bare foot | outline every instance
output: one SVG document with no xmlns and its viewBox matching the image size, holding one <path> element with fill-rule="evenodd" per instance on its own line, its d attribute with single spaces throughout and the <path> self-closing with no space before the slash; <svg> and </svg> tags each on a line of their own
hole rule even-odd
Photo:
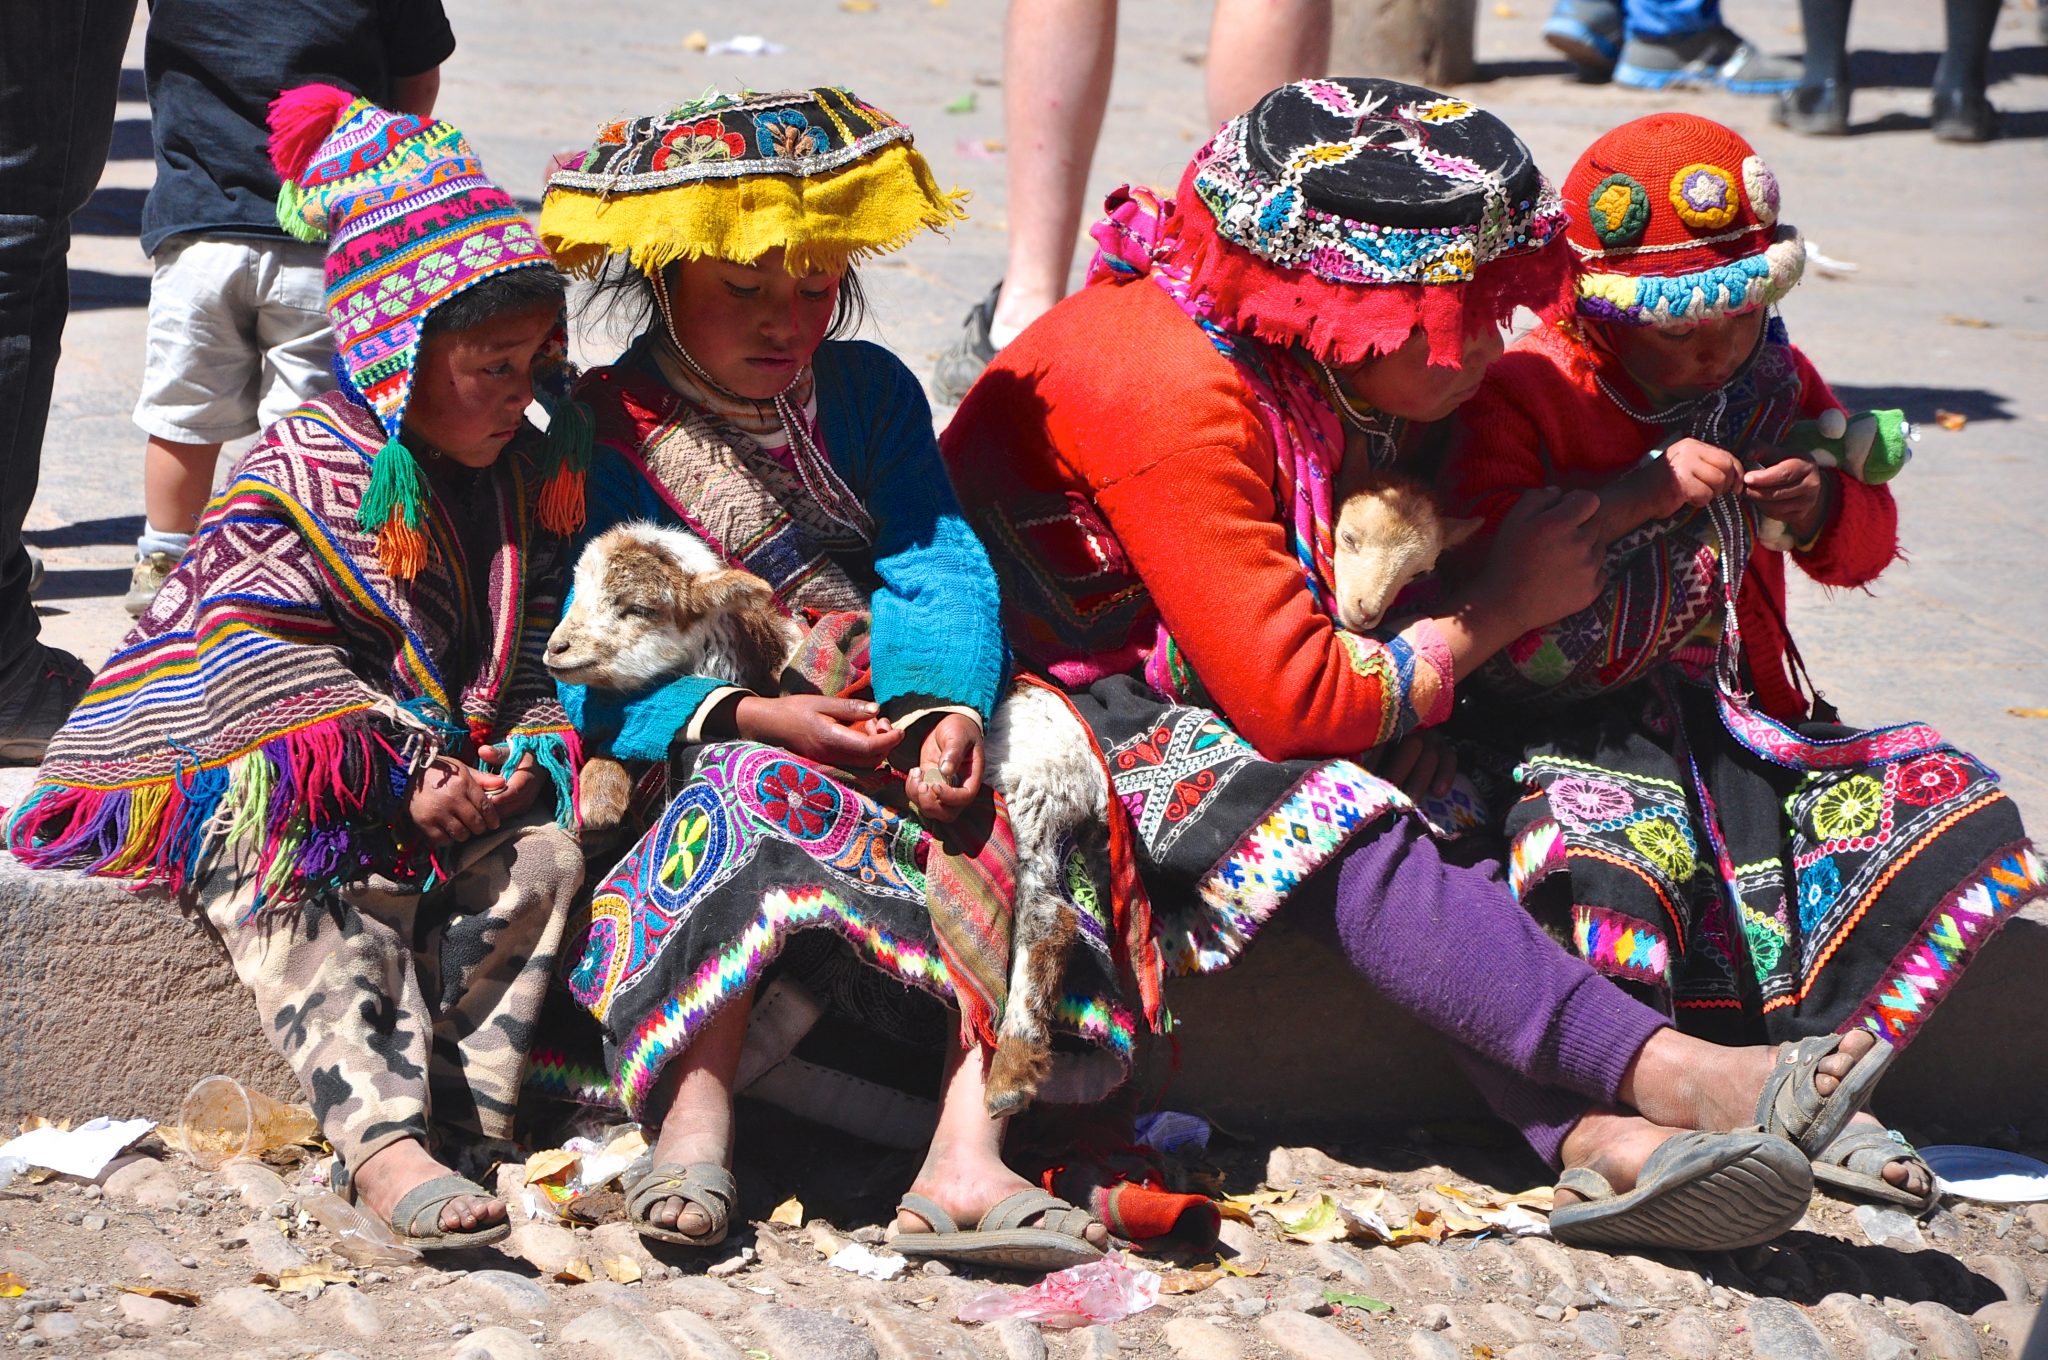
<svg viewBox="0 0 2048 1360">
<path fill-rule="evenodd" d="M 1902 1153 L 1900 1157 L 1886 1163 L 1882 1172 L 1883 1179 L 1894 1186 L 1916 1196 L 1924 1196 L 1931 1187 L 1928 1175 L 1922 1165 L 1911 1160 Z M 1882 1130 L 1886 1127 L 1869 1112 L 1859 1112 L 1850 1122 Z"/>
<path fill-rule="evenodd" d="M 1655 1149 L 1683 1130 L 1657 1125 L 1644 1118 L 1613 1109 L 1590 1110 L 1564 1139 L 1559 1152 L 1566 1168 L 1586 1168 L 1601 1174 L 1619 1195 L 1634 1188 L 1641 1169 Z M 1561 1188 L 1555 1192 L 1555 1203 L 1558 1208 L 1581 1202 L 1584 1197 Z"/>
<path fill-rule="evenodd" d="M 1776 1046 L 1724 1047 L 1682 1035 L 1672 1028 L 1659 1031 L 1640 1053 L 1624 1079 L 1620 1098 L 1653 1122 L 1672 1128 L 1721 1130 L 1747 1127 L 1755 1122 L 1756 1102 L 1780 1052 Z M 1860 1028 L 1844 1036 L 1839 1048 L 1818 1064 L 1814 1084 L 1821 1096 L 1831 1095 L 1854 1066 L 1877 1042 L 1876 1036 Z"/>
<path fill-rule="evenodd" d="M 935 1141 L 910 1190 L 931 1199 L 964 1229 L 971 1228 L 989 1210 L 1015 1192 L 1035 1188 L 998 1159 L 975 1150 L 941 1144 Z M 897 1228 L 904 1232 L 932 1232 L 936 1226 L 908 1210 L 899 1210 Z M 1105 1249 L 1109 1240 L 1107 1227 L 1092 1221 L 1084 1231 L 1085 1241 L 1099 1249 Z"/>
<path fill-rule="evenodd" d="M 359 1202 L 402 1235 L 404 1226 L 391 1222 L 399 1201 L 414 1188 L 434 1178 L 450 1174 L 452 1170 L 432 1157 L 418 1140 L 408 1139 L 386 1146 L 349 1171 Z M 508 1220 L 505 1202 L 492 1196 L 463 1196 L 444 1205 L 438 1221 L 442 1232 L 472 1232 Z"/>
<path fill-rule="evenodd" d="M 654 1165 L 710 1163 L 727 1167 L 730 1153 L 726 1129 L 707 1131 L 689 1128 L 683 1120 L 672 1117 L 658 1138 L 654 1151 Z M 654 1203 L 646 1215 L 655 1226 L 676 1231 L 690 1237 L 703 1237 L 712 1233 L 717 1225 L 710 1213 L 701 1205 L 678 1196 L 670 1196 Z"/>
</svg>

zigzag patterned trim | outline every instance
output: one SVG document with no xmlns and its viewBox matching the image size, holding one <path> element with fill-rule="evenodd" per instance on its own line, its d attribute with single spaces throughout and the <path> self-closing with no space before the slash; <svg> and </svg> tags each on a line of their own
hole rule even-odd
<svg viewBox="0 0 2048 1360">
<path fill-rule="evenodd" d="M 530 1055 L 523 1083 L 525 1089 L 554 1098 L 600 1108 L 623 1109 L 623 1104 L 601 1067 L 573 1062 L 566 1054 L 550 1050 L 536 1050 Z"/>
<path fill-rule="evenodd" d="M 1868 1028 L 1900 1049 L 1916 1037 L 1927 1016 L 1952 987 L 1967 963 L 2012 915 L 2029 903 L 2048 896 L 2048 867 L 2029 842 L 2022 841 L 1992 855 L 1931 914 L 1915 940 L 1903 951 L 1850 1022 Z"/>
<path fill-rule="evenodd" d="M 1573 909 L 1573 934 L 1576 951 L 1597 973 L 1650 985 L 1668 993 L 1671 984 L 1669 944 L 1662 935 L 1647 924 L 1608 909 L 1578 903 Z"/>
</svg>

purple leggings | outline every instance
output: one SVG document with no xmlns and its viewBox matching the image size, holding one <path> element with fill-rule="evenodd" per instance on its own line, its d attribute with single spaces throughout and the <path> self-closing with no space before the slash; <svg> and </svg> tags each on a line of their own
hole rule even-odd
<svg viewBox="0 0 2048 1360">
<path fill-rule="evenodd" d="M 1452 1040 L 1461 1065 L 1497 1115 L 1516 1126 L 1538 1154 L 1557 1166 L 1561 1141 L 1593 1103 L 1613 1104 L 1626 1068 L 1667 1018 L 1632 998 L 1553 941 L 1508 891 L 1494 863 L 1456 864 L 1403 819 L 1365 831 L 1334 866 L 1308 883 L 1288 915 L 1295 926 L 1333 946 L 1382 994 Z"/>
</svg>

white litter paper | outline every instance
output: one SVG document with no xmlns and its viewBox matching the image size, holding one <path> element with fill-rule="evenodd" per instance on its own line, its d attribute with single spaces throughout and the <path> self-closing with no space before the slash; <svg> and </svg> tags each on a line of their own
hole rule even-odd
<svg viewBox="0 0 2048 1360">
<path fill-rule="evenodd" d="M 908 1263 L 904 1256 L 891 1252 L 876 1252 L 863 1243 L 849 1243 L 827 1260 L 827 1265 L 877 1281 L 892 1281 L 901 1277 L 907 1269 Z"/>
<path fill-rule="evenodd" d="M 780 54 L 787 50 L 784 45 L 758 35 L 740 34 L 731 38 L 712 43 L 707 50 L 709 55 L 766 56 Z"/>
<path fill-rule="evenodd" d="M 118 1121 L 102 1116 L 69 1130 L 46 1126 L 23 1133 L 0 1147 L 0 1158 L 17 1157 L 31 1164 L 86 1180 L 95 1180 L 112 1160 L 156 1127 L 155 1121 L 144 1119 Z"/>
</svg>

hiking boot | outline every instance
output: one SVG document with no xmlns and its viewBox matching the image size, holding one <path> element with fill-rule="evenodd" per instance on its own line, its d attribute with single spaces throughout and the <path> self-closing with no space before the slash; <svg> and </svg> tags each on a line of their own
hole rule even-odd
<svg viewBox="0 0 2048 1360">
<path fill-rule="evenodd" d="M 178 564 L 179 558 L 165 551 L 157 550 L 139 556 L 132 570 L 129 589 L 123 601 L 123 607 L 130 615 L 139 617 L 148 609 L 161 587 Z"/>
<path fill-rule="evenodd" d="M 41 761 L 52 736 L 60 728 L 92 679 L 92 670 L 70 653 L 36 643 L 0 677 L 0 764 L 35 764 Z"/>
<path fill-rule="evenodd" d="M 1611 75 L 1624 40 L 1624 21 L 1620 5 L 1612 0 L 1558 0 L 1542 30 L 1543 40 L 1574 64 L 1580 80 L 1589 83 L 1605 82 Z"/>
<path fill-rule="evenodd" d="M 1932 132 L 1936 140 L 1951 143 L 1981 143 L 1992 139 L 1997 134 L 1998 112 L 1981 91 L 1946 90 L 1938 87 L 1933 91 L 1932 114 Z"/>
<path fill-rule="evenodd" d="M 1802 84 L 1782 95 L 1771 115 L 1774 122 L 1796 133 L 1814 136 L 1841 136 L 1847 134 L 1849 123 L 1848 114 L 1851 88 L 1846 82 L 1829 80 L 1815 85 Z"/>
<path fill-rule="evenodd" d="M 999 281 L 984 298 L 971 308 L 964 321 L 961 335 L 941 354 L 935 366 L 933 384 L 935 398 L 943 405 L 958 406 L 997 352 L 990 339 L 990 328 L 1002 285 Z"/>
<path fill-rule="evenodd" d="M 1738 94 L 1779 94 L 1795 88 L 1801 77 L 1800 63 L 1766 55 L 1723 26 L 1680 37 L 1657 39 L 1630 36 L 1623 46 L 1612 76 L 1616 83 L 1650 90 L 1719 87 Z"/>
</svg>

